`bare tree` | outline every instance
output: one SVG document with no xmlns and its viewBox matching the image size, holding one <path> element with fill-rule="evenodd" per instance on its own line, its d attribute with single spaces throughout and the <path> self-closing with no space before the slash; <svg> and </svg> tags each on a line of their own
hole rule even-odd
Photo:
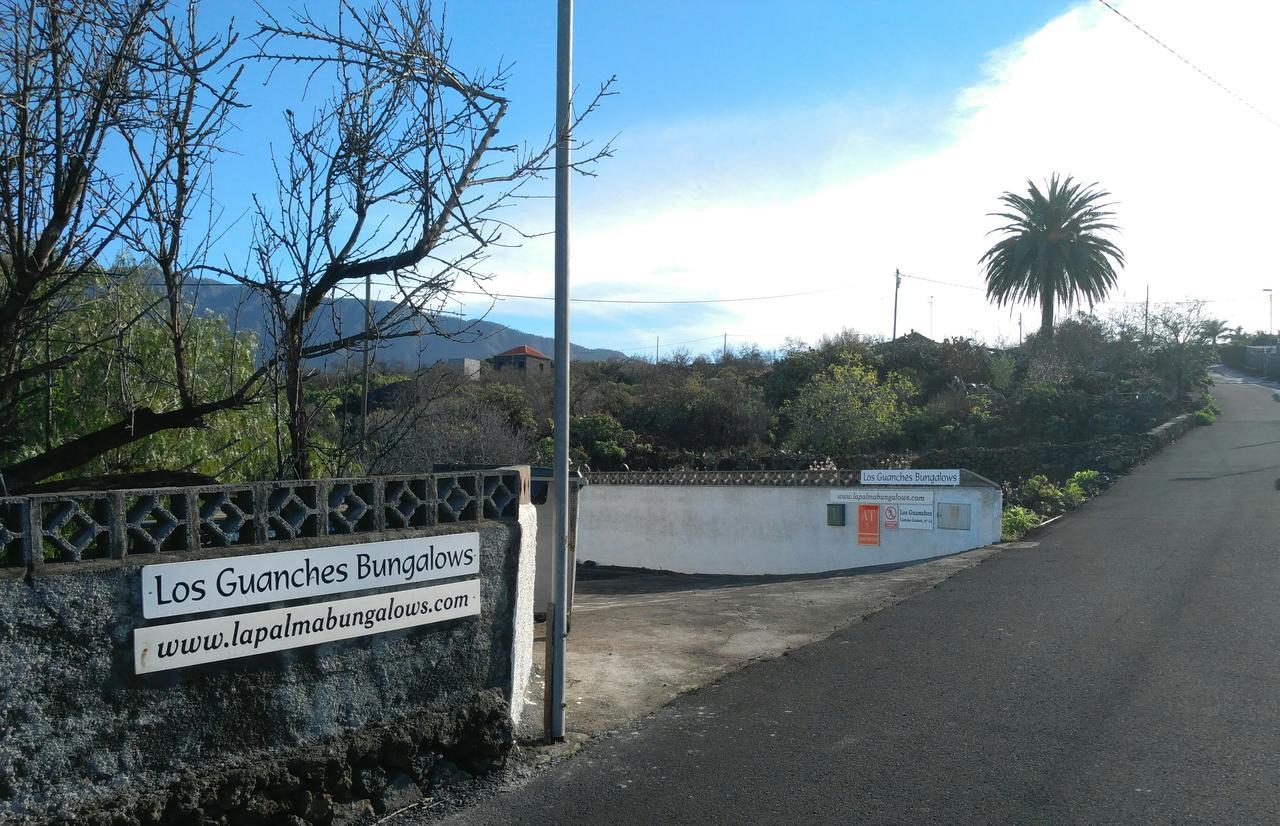
<svg viewBox="0 0 1280 826">
<path fill-rule="evenodd" d="M 281 369 L 290 451 L 286 472 L 297 477 L 311 476 L 311 413 L 304 392 L 307 359 L 361 345 L 365 340 L 445 333 L 436 323 L 441 303 L 459 276 L 484 279 L 477 267 L 510 226 L 499 214 L 524 186 L 547 171 L 556 136 L 533 149 L 496 143 L 510 101 L 503 95 L 507 72 L 470 73 L 454 64 L 440 18 L 427 0 L 400 0 L 363 6 L 342 2 L 336 24 L 331 26 L 304 10 L 285 20 L 269 14 L 260 22 L 258 58 L 273 65 L 300 65 L 308 69 L 308 88 L 324 90 L 324 101 L 304 117 L 288 110 L 289 147 L 276 158 L 276 198 L 256 200 L 255 272 L 231 274 L 265 296 L 274 320 L 274 359 Z M 369 278 L 376 278 L 391 297 L 390 307 L 361 331 L 334 330 L 312 323 L 329 302 Z M 611 152 L 607 145 L 577 162 L 580 172 Z M 607 83 L 577 115 L 578 122 L 592 111 L 607 92 Z"/>
<path fill-rule="evenodd" d="M 207 39 L 199 36 L 196 0 L 188 0 L 182 20 L 162 18 L 155 23 L 161 70 L 147 75 L 152 86 L 140 97 L 147 121 L 141 125 L 125 124 L 121 131 L 137 180 L 149 180 L 138 215 L 126 227 L 127 241 L 140 258 L 155 267 L 164 299 L 164 322 L 171 340 L 175 369 L 172 379 L 182 408 L 191 409 L 198 404 L 189 366 L 187 331 L 198 288 L 190 278 L 205 259 L 216 236 L 210 229 L 218 223 L 211 196 L 213 164 L 236 103 L 236 88 L 244 67 L 238 67 L 215 86 L 213 74 L 226 64 L 239 37 L 232 29 Z M 192 231 L 193 219 L 202 225 Z"/>
<path fill-rule="evenodd" d="M 323 100 L 285 113 L 289 142 L 275 157 L 276 191 L 254 197 L 254 239 L 245 266 L 213 259 L 219 216 L 213 206 L 214 161 L 236 109 L 235 30 L 201 37 L 195 0 L 177 9 L 156 0 L 0 0 L 0 200 L 0 433 L 8 434 L 48 392 L 48 378 L 95 347 L 125 340 L 121 332 L 142 318 L 161 320 L 171 342 L 173 375 L 148 377 L 173 390 L 176 402 L 157 409 L 139 405 L 111 425 L 60 442 L 47 427 L 42 450 L 0 439 L 0 449 L 11 458 L 0 471 L 10 490 L 23 487 L 165 430 L 198 427 L 210 416 L 270 398 L 286 413 L 276 442 L 282 474 L 311 475 L 312 409 L 305 393 L 309 361 L 400 336 L 439 333 L 436 311 L 458 277 L 485 278 L 477 268 L 510 227 L 500 212 L 547 170 L 555 135 L 531 149 L 497 143 L 507 110 L 506 73 L 467 73 L 452 63 L 440 18 L 425 0 L 387 0 L 366 5 L 340 2 L 337 24 L 330 25 L 304 10 L 284 19 L 263 11 L 252 57 L 274 73 L 284 66 L 301 66 L 308 77 L 305 94 Z M 258 296 L 271 321 L 265 352 L 253 355 L 254 372 L 219 386 L 194 387 L 191 366 L 201 347 L 191 334 L 194 297 L 209 276 L 229 276 Z M 128 251 L 157 273 L 156 301 L 136 318 L 121 318 L 102 338 L 51 351 L 47 331 L 63 313 L 112 289 L 112 276 L 101 260 Z M 390 309 L 356 330 L 342 329 L 332 305 L 365 279 L 377 279 Z M 610 152 L 607 147 L 580 156 L 580 172 Z M 580 122 L 607 93 L 607 83 L 577 115 Z"/>
<path fill-rule="evenodd" d="M 101 340 L 72 343 L 55 357 L 48 357 L 47 331 L 74 306 L 101 297 L 113 288 L 113 275 L 100 264 L 105 255 L 132 247 L 145 253 L 163 275 L 156 304 L 143 309 L 143 316 L 167 306 L 177 371 L 169 380 L 179 388 L 180 405 L 160 412 L 141 406 L 111 425 L 24 456 L 2 469 L 7 487 L 20 488 L 165 429 L 199 426 L 208 414 L 251 402 L 251 387 L 233 388 L 211 399 L 197 399 L 190 385 L 183 321 L 184 241 L 194 248 L 185 224 L 208 181 L 208 162 L 225 125 L 238 73 L 216 86 L 212 77 L 224 67 L 235 36 L 197 38 L 194 0 L 184 8 L 182 20 L 166 16 L 166 4 L 148 0 L 8 0 L 0 9 L 8 36 L 0 60 L 0 228 L 0 431 L 12 433 L 32 396 L 42 391 L 51 372 L 68 369 L 85 353 L 121 336 L 121 329 L 106 330 Z M 130 164 L 104 162 L 109 147 L 125 146 Z M 126 328 L 142 316 L 124 320 Z"/>
<path fill-rule="evenodd" d="M 137 183 L 104 173 L 98 163 L 106 140 L 120 124 L 140 117 L 134 90 L 145 57 L 148 26 L 154 14 L 153 4 L 103 3 L 81 13 L 70 3 L 13 0 L 0 9 L 6 36 L 0 58 L 0 193 L 0 367 L 0 423 L 2 432 L 11 433 L 23 402 L 33 392 L 29 382 L 74 361 L 74 352 L 46 360 L 41 333 L 71 303 L 80 300 L 76 287 L 133 214 L 139 196 Z"/>
<path fill-rule="evenodd" d="M 401 406 L 395 410 L 377 410 L 374 416 L 372 471 L 384 473 L 415 473 L 427 471 L 435 464 L 515 464 L 530 462 L 534 458 L 536 434 L 531 429 L 512 422 L 506 413 L 490 404 L 466 384 L 449 389 L 447 385 L 437 384 L 425 393 L 401 400 Z M 414 427 L 402 427 L 410 420 Z"/>
</svg>

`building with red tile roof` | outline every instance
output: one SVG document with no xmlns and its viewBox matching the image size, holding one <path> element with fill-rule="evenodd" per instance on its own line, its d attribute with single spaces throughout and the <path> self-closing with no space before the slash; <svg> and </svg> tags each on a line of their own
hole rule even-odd
<svg viewBox="0 0 1280 826">
<path fill-rule="evenodd" d="M 498 354 L 488 359 L 496 371 L 509 370 L 515 370 L 528 375 L 551 374 L 553 367 L 552 359 L 534 348 L 524 345 L 520 345 Z"/>
</svg>

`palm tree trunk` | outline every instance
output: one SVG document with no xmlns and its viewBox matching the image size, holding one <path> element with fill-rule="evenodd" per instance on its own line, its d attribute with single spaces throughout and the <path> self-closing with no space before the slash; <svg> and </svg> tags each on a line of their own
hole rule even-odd
<svg viewBox="0 0 1280 826">
<path fill-rule="evenodd" d="M 1055 293 L 1051 290 L 1043 290 L 1041 294 L 1041 303 L 1042 317 L 1040 331 L 1041 337 L 1046 340 L 1052 340 L 1054 336 L 1054 320 L 1055 298 Z"/>
</svg>

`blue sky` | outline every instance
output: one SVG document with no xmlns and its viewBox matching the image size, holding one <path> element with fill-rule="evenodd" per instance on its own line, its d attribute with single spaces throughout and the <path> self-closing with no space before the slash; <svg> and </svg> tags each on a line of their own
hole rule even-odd
<svg viewBox="0 0 1280 826">
<path fill-rule="evenodd" d="M 826 289 L 824 296 L 736 305 L 653 307 L 575 306 L 573 339 L 583 344 L 651 352 L 654 337 L 710 350 L 721 333 L 774 348 L 787 337 L 811 338 L 847 327 L 882 336 L 889 333 L 893 268 L 960 287 L 914 279 L 905 283 L 899 327 L 941 335 L 976 334 L 989 341 L 1016 338 L 1017 312 L 986 307 L 976 264 L 998 192 L 1058 170 L 1101 181 L 1116 194 L 1131 260 L 1114 307 L 1136 299 L 1151 282 L 1156 300 L 1212 297 L 1216 313 L 1259 328 L 1257 292 L 1271 281 L 1246 273 L 1252 258 L 1222 259 L 1220 243 L 1173 250 L 1168 238 L 1178 196 L 1236 202 L 1277 179 L 1274 129 L 1203 81 L 1094 2 L 763 2 L 580 2 L 576 11 L 575 76 L 584 92 L 616 74 L 616 92 L 579 135 L 599 142 L 616 136 L 617 151 L 595 178 L 574 180 L 574 291 L 581 296 L 638 298 L 727 298 Z M 455 62 L 468 69 L 510 64 L 508 140 L 538 142 L 550 131 L 554 95 L 555 3 L 470 0 L 447 6 Z M 1131 0 L 1120 5 L 1265 108 L 1280 103 L 1269 81 L 1277 67 L 1266 37 L 1275 15 L 1261 3 L 1223 2 L 1209 18 L 1187 0 Z M 221 199 L 232 204 L 267 179 L 267 147 L 280 140 L 285 83 L 260 88 L 251 76 L 243 88 L 249 109 L 219 172 Z M 537 240 L 488 261 L 498 292 L 551 294 L 550 244 Z M 490 319 L 546 335 L 552 327 L 549 302 L 502 301 L 490 311 Z M 518 222 L 525 231 L 549 230 L 552 205 L 544 200 L 521 207 Z M 1202 295 L 1205 271 L 1211 264 L 1232 271 L 1239 290 Z M 1210 225 L 1240 233 L 1240 221 L 1210 216 Z M 466 299 L 456 307 L 466 313 L 484 312 L 486 302 Z M 1256 231 L 1268 233 L 1273 217 L 1258 210 Z"/>
</svg>

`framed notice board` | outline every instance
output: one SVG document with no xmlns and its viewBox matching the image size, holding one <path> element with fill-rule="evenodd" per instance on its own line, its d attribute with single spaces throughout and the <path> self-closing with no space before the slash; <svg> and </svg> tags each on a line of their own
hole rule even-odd
<svg viewBox="0 0 1280 826">
<path fill-rule="evenodd" d="M 857 545 L 878 546 L 880 542 L 880 504 L 858 504 L 857 531 Z"/>
</svg>

